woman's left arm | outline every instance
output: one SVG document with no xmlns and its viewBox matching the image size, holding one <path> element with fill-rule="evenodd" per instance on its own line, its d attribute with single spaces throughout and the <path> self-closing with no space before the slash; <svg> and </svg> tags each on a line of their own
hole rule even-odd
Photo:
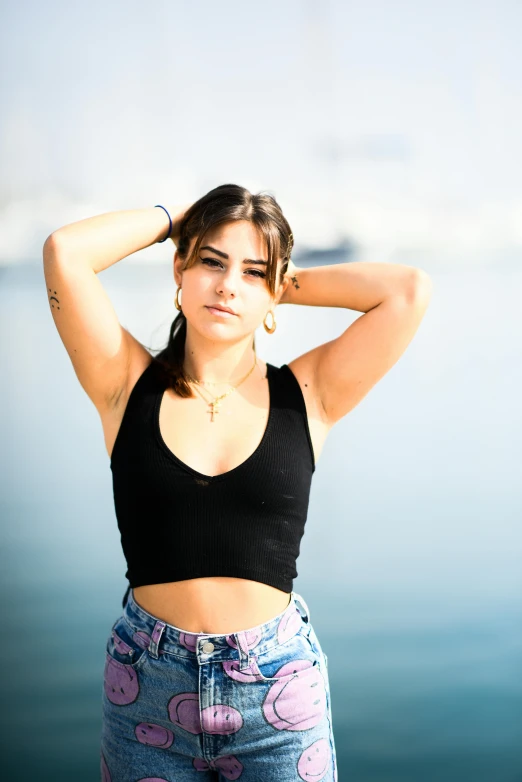
<svg viewBox="0 0 522 782">
<path fill-rule="evenodd" d="M 413 338 L 427 309 L 431 297 L 432 283 L 428 274 L 417 268 L 399 264 L 354 262 L 304 268 L 295 266 L 291 260 L 285 277 L 289 279 L 279 303 L 301 304 L 310 306 L 341 307 L 365 313 L 358 318 L 338 337 L 311 350 L 292 361 L 292 368 L 311 385 L 322 406 L 325 422 L 331 426 L 357 405 L 372 388 L 400 358 Z"/>
<path fill-rule="evenodd" d="M 359 262 L 332 264 L 313 267 L 298 267 L 290 260 L 285 276 L 289 281 L 280 303 L 302 304 L 311 306 L 340 307 L 366 313 L 384 301 L 387 296 L 416 292 L 421 288 L 430 287 L 430 278 L 425 272 L 417 268 L 399 264 Z"/>
</svg>

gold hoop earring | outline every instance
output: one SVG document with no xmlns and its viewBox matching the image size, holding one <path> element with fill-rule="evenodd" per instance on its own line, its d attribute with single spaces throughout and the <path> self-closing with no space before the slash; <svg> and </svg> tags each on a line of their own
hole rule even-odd
<svg viewBox="0 0 522 782">
<path fill-rule="evenodd" d="M 273 310 L 269 310 L 265 316 L 263 323 L 266 332 L 270 334 L 272 334 L 276 329 L 277 324 L 276 323 L 275 316 Z M 269 328 L 266 323 L 266 318 L 269 313 L 272 317 L 272 326 Z"/>
<path fill-rule="evenodd" d="M 181 290 L 181 286 L 178 286 L 176 291 L 175 300 L 174 298 L 176 308 L 179 312 L 182 309 L 181 304 L 179 301 L 179 294 Z"/>
</svg>

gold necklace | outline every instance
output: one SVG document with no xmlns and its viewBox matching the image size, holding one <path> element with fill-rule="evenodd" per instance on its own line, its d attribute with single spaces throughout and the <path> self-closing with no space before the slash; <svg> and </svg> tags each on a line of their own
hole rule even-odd
<svg viewBox="0 0 522 782">
<path fill-rule="evenodd" d="M 254 363 L 249 371 L 236 385 L 231 387 L 228 391 L 223 394 L 216 397 L 209 391 L 205 389 L 209 395 L 213 397 L 213 401 L 208 402 L 208 400 L 204 399 L 212 410 L 208 411 L 211 413 L 211 417 L 210 421 L 214 422 L 214 415 L 218 413 L 221 401 L 233 392 L 248 378 L 255 368 L 257 364 L 257 355 L 254 343 Z M 196 384 L 201 387 L 207 385 L 218 385 L 218 383 L 209 383 L 201 382 L 187 375 L 187 379 L 188 381 Z M 197 389 L 200 394 L 201 396 L 201 389 Z"/>
</svg>

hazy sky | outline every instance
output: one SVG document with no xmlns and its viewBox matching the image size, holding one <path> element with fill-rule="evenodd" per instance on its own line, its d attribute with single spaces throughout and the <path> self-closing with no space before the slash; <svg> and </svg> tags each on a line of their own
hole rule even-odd
<svg viewBox="0 0 522 782">
<path fill-rule="evenodd" d="M 22 2 L 3 3 L 0 18 L 0 54 L 3 77 L 0 87 L 0 263 L 39 257 L 45 236 L 60 225 L 104 211 L 193 200 L 220 183 L 233 182 L 275 194 L 295 231 L 296 246 L 327 244 L 346 234 L 358 242 L 362 259 L 449 264 L 492 264 L 516 260 L 522 255 L 522 95 L 522 5 L 515 0 L 430 2 L 367 0 L 363 3 L 266 0 L 262 3 L 158 2 L 150 6 L 135 2 Z M 144 257 L 165 258 L 171 251 L 162 246 L 139 253 Z"/>
</svg>

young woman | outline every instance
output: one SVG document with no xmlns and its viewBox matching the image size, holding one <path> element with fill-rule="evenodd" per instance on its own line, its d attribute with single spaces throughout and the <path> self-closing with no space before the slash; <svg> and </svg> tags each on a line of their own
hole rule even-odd
<svg viewBox="0 0 522 782">
<path fill-rule="evenodd" d="M 431 283 L 424 271 L 402 265 L 359 262 L 301 269 L 290 260 L 294 237 L 276 199 L 231 184 L 217 187 L 177 214 L 159 206 L 104 214 L 67 225 L 51 234 L 44 244 L 44 271 L 52 315 L 80 382 L 100 414 L 113 478 L 115 508 L 128 571 L 129 588 L 107 641 L 104 678 L 101 771 L 103 782 L 183 782 L 187 780 L 240 780 L 244 782 L 336 781 L 337 775 L 327 661 L 313 627 L 305 600 L 291 589 L 307 514 L 311 479 L 330 427 L 354 408 L 406 350 L 429 304 Z M 169 237 L 174 241 L 175 317 L 167 346 L 155 357 L 122 326 L 96 274 L 132 253 Z M 254 333 L 260 325 L 273 334 L 277 303 L 347 308 L 364 313 L 339 336 L 277 368 L 256 355 Z"/>
</svg>

